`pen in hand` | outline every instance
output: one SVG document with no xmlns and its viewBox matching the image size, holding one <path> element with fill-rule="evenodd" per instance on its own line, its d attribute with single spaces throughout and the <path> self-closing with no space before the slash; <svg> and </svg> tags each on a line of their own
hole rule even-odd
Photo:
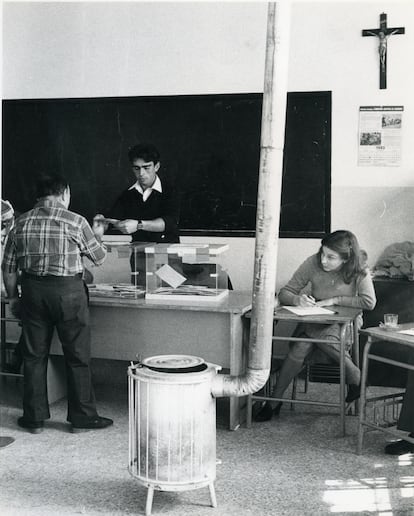
<svg viewBox="0 0 414 516">
<path fill-rule="evenodd" d="M 303 293 L 300 297 L 299 307 L 300 306 L 315 306 L 316 302 L 315 298 L 312 296 L 304 294 Z"/>
</svg>

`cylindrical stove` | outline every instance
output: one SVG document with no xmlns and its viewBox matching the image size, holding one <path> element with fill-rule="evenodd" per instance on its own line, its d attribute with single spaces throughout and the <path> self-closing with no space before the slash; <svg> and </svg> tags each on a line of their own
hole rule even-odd
<svg viewBox="0 0 414 516">
<path fill-rule="evenodd" d="M 151 514 L 153 496 L 154 490 L 173 491 L 183 491 L 208 486 L 210 491 L 211 505 L 216 508 L 214 484 L 216 472 L 216 409 L 215 400 L 211 393 L 211 385 L 219 367 L 205 362 L 201 358 L 183 355 L 163 355 L 148 358 L 128 368 L 129 402 L 129 472 L 141 484 L 148 488 L 146 507 L 146 516 Z"/>
</svg>

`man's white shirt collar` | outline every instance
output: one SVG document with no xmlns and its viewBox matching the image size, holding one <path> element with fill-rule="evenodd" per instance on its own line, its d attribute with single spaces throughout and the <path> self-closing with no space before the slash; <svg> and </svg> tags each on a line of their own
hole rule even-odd
<svg viewBox="0 0 414 516">
<path fill-rule="evenodd" d="M 137 180 L 129 189 L 129 190 L 136 189 L 143 197 L 143 201 L 145 202 L 151 194 L 153 190 L 155 190 L 162 194 L 162 185 L 159 177 L 157 175 L 156 178 L 152 186 L 153 187 L 148 188 L 144 191 Z"/>
</svg>

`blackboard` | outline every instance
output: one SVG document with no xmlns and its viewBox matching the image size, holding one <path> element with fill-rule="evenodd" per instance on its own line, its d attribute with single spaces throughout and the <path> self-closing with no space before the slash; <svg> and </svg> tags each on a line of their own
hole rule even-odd
<svg viewBox="0 0 414 516">
<path fill-rule="evenodd" d="M 72 193 L 71 209 L 82 214 L 90 221 L 96 213 L 106 213 L 122 190 L 134 183 L 127 156 L 128 147 L 140 142 L 152 142 L 159 148 L 161 155 L 160 176 L 167 175 L 179 184 L 183 197 L 180 224 L 181 235 L 254 236 L 260 151 L 260 138 L 262 94 L 229 94 L 179 96 L 64 99 L 3 100 L 2 198 L 8 198 L 19 212 L 29 210 L 35 202 L 34 186 L 36 177 L 42 172 L 57 170 L 68 178 Z M 285 154 L 282 193 L 280 237 L 319 237 L 330 230 L 330 130 L 331 92 L 288 93 Z"/>
</svg>

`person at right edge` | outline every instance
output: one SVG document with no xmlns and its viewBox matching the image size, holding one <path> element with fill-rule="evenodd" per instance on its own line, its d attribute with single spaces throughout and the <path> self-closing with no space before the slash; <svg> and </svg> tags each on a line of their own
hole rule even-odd
<svg viewBox="0 0 414 516">
<path fill-rule="evenodd" d="M 297 270 L 289 282 L 279 292 L 279 300 L 282 305 L 309 306 L 327 306 L 336 305 L 371 310 L 375 307 L 376 297 L 371 275 L 365 262 L 365 253 L 361 251 L 356 237 L 351 231 L 339 230 L 325 236 L 322 240 L 319 251 L 307 258 Z M 302 369 L 305 359 L 316 347 L 336 362 L 340 362 L 340 328 L 338 324 L 322 325 L 307 323 L 299 325 L 298 337 L 330 340 L 334 343 L 299 341 L 291 342 L 289 352 L 282 365 L 272 396 L 276 398 L 282 398 L 285 391 L 293 379 Z M 351 336 L 347 335 L 348 346 L 345 357 L 345 373 L 348 386 L 347 402 L 351 402 L 358 398 L 360 393 L 360 370 L 351 359 L 350 352 Z M 255 416 L 255 421 L 266 421 L 279 414 L 282 402 L 267 401 Z M 362 317 L 358 315 L 358 328 L 362 327 Z M 310 286 L 311 291 L 307 292 Z"/>
<path fill-rule="evenodd" d="M 403 431 L 410 432 L 407 437 L 414 438 L 414 371 L 410 370 L 409 369 L 406 389 L 400 414 L 398 421 L 397 428 Z M 404 439 L 400 439 L 390 443 L 385 446 L 385 453 L 392 455 L 403 455 L 409 453 L 414 453 L 414 444 Z M 414 354 L 411 350 L 410 363 L 414 365 Z"/>
<path fill-rule="evenodd" d="M 49 351 L 55 327 L 62 346 L 66 371 L 68 393 L 67 398 L 68 405 L 67 420 L 72 426 L 72 432 L 105 428 L 113 424 L 112 419 L 98 416 L 90 368 L 90 328 L 87 290 L 82 277 L 83 270 L 82 256 L 86 256 L 96 265 L 102 264 L 106 257 L 106 248 L 99 242 L 105 229 L 102 223 L 94 221 L 92 228 L 83 216 L 68 210 L 70 202 L 70 188 L 67 180 L 58 174 L 40 177 L 37 183 L 37 202 L 33 209 L 21 215 L 16 219 L 14 228 L 9 233 L 2 262 L 3 277 L 12 313 L 22 319 L 24 374 L 23 416 L 18 419 L 18 425 L 32 433 L 40 433 L 44 427 L 44 421 L 50 418 L 47 390 L 47 370 Z M 21 273 L 21 299 L 18 292 L 17 280 L 19 270 Z"/>
</svg>

